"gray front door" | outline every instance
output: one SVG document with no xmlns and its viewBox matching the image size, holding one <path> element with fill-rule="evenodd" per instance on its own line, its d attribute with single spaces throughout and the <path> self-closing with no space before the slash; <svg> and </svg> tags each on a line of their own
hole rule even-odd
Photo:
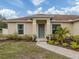
<svg viewBox="0 0 79 59">
<path fill-rule="evenodd" d="M 45 24 L 38 24 L 38 37 L 40 38 L 44 38 L 45 36 Z"/>
</svg>

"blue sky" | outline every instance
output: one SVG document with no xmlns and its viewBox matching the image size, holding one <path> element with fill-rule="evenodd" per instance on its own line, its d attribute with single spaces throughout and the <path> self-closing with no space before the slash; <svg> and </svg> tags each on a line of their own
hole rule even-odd
<svg viewBox="0 0 79 59">
<path fill-rule="evenodd" d="M 79 15 L 79 0 L 0 0 L 0 14 L 6 17 L 7 18 L 14 18 L 19 17 L 26 16 L 34 14 L 66 14 Z"/>
</svg>

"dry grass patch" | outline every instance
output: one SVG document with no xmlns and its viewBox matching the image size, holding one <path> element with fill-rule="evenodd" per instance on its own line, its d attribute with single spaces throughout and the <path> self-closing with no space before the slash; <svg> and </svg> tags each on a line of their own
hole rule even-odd
<svg viewBox="0 0 79 59">
<path fill-rule="evenodd" d="M 36 43 L 32 42 L 2 42 L 4 43 L 0 43 L 0 59 L 69 59 L 67 57 L 54 53 L 46 50 L 37 46 Z"/>
</svg>

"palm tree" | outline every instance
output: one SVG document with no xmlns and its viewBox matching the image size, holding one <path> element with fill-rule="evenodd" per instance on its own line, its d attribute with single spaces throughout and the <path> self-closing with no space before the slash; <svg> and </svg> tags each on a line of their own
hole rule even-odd
<svg viewBox="0 0 79 59">
<path fill-rule="evenodd" d="M 57 28 L 58 30 L 56 32 L 57 40 L 61 42 L 62 45 L 63 41 L 69 33 L 69 30 L 66 28 L 59 27 Z"/>
</svg>

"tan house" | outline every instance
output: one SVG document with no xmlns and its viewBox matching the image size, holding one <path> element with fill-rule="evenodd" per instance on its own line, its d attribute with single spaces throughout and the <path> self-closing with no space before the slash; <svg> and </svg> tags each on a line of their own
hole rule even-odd
<svg viewBox="0 0 79 59">
<path fill-rule="evenodd" d="M 10 19 L 6 21 L 4 21 L 8 23 L 8 28 L 5 32 L 5 30 L 3 31 L 5 35 L 6 34 L 11 34 L 16 33 L 21 35 L 25 34 L 30 35 L 35 35 L 39 38 L 45 38 L 45 36 L 53 33 L 56 31 L 57 26 L 61 26 L 62 28 L 67 27 L 70 31 L 70 33 L 74 35 L 78 35 L 79 33 L 79 16 L 73 15 L 61 15 L 47 14 L 37 14 L 33 15 L 25 17 L 18 18 L 14 19 Z"/>
</svg>

